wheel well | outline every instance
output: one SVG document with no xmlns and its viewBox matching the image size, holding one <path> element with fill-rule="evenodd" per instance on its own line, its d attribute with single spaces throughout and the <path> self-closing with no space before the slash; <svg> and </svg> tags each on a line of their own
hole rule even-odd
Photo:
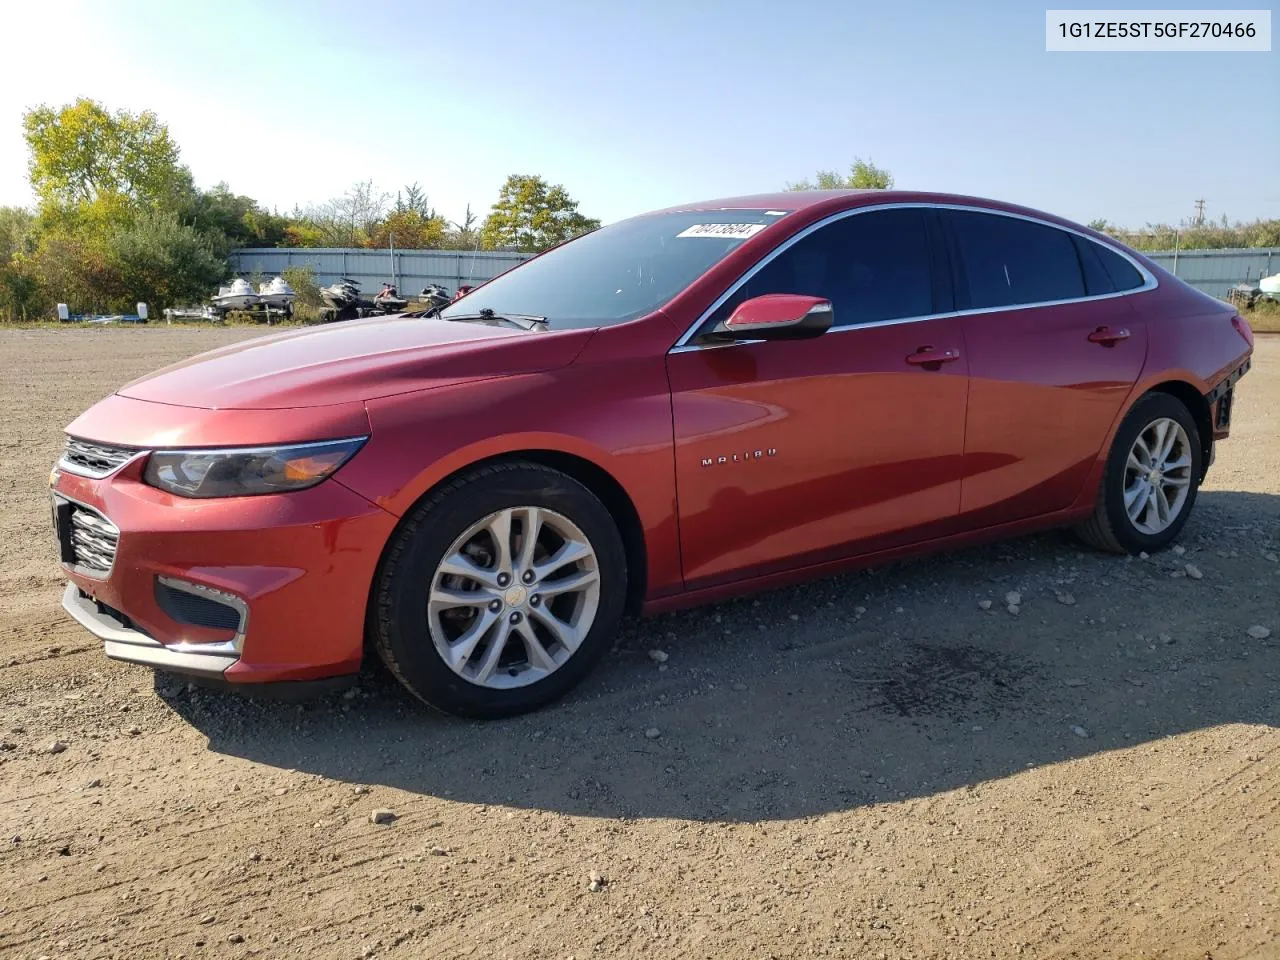
<svg viewBox="0 0 1280 960">
<path fill-rule="evenodd" d="M 470 463 L 441 480 L 432 490 L 462 474 L 488 464 L 506 461 L 524 461 L 539 464 L 562 472 L 585 486 L 603 503 L 615 520 L 625 548 L 628 572 L 628 590 L 626 609 L 628 613 L 638 613 L 646 593 L 647 567 L 647 551 L 642 524 L 630 496 L 612 475 L 589 460 L 560 451 L 535 449 L 509 452 Z M 423 496 L 431 494 L 429 489 Z"/>
<path fill-rule="evenodd" d="M 1150 391 L 1166 393 L 1179 400 L 1191 413 L 1196 423 L 1201 445 L 1203 470 L 1207 472 L 1213 439 L 1211 412 L 1208 401 L 1195 387 L 1184 381 L 1167 381 L 1154 386 Z"/>
</svg>

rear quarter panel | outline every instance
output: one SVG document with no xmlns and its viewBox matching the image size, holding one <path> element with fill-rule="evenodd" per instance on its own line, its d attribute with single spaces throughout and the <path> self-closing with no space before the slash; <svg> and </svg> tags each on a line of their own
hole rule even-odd
<svg viewBox="0 0 1280 960">
<path fill-rule="evenodd" d="M 1087 513 L 1092 510 L 1106 460 L 1116 433 L 1134 403 L 1150 390 L 1170 382 L 1185 382 L 1202 395 L 1208 392 L 1249 357 L 1252 350 L 1231 324 L 1235 309 L 1190 287 L 1153 262 L 1133 253 L 1160 281 L 1157 289 L 1127 298 L 1146 320 L 1148 346 L 1146 361 L 1140 374 L 1098 453 L 1098 458 L 1075 506 L 1079 512 Z M 1215 433 L 1215 439 L 1223 439 L 1225 433 Z"/>
<path fill-rule="evenodd" d="M 1191 288 L 1158 267 L 1160 284 L 1156 290 L 1133 297 L 1134 303 L 1147 316 L 1149 345 L 1147 361 L 1132 400 L 1164 380 L 1180 379 L 1188 382 L 1205 394 L 1250 355 L 1251 349 L 1230 322 L 1236 314 L 1235 308 Z"/>
</svg>

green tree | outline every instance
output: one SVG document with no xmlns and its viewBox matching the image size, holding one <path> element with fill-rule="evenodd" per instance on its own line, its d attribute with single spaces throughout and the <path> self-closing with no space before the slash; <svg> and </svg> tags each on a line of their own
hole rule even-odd
<svg viewBox="0 0 1280 960">
<path fill-rule="evenodd" d="M 86 205 L 106 196 L 120 196 L 134 203 L 172 208 L 191 190 L 190 172 L 178 163 L 179 151 L 167 128 L 150 110 L 137 114 L 122 110 L 111 112 L 95 101 L 83 98 L 57 109 L 44 105 L 26 111 L 23 116 L 24 137 L 31 152 L 29 171 L 33 188 L 43 205 Z"/>
<path fill-rule="evenodd" d="M 36 217 L 31 210 L 21 207 L 0 207 L 0 264 L 8 263 L 15 255 L 34 253 L 37 242 Z"/>
<path fill-rule="evenodd" d="M 792 191 L 847 189 L 891 189 L 894 183 L 893 177 L 888 170 L 877 166 L 869 159 L 855 158 L 847 177 L 835 171 L 820 170 L 816 173 L 814 181 L 804 180 L 797 183 L 789 183 L 785 189 Z"/>
<path fill-rule="evenodd" d="M 230 274 L 229 265 L 209 237 L 191 226 L 181 223 L 175 214 L 162 211 L 143 211 L 130 226 L 115 231 L 108 237 L 107 258 L 110 269 L 118 279 L 119 299 L 112 305 L 123 309 L 138 299 L 146 302 L 157 312 L 165 307 L 202 301 Z"/>
<path fill-rule="evenodd" d="M 472 250 L 476 248 L 480 241 L 479 231 L 475 227 L 478 216 L 473 213 L 468 203 L 462 221 L 450 222 L 442 243 L 442 249 L 453 249 Z"/>
<path fill-rule="evenodd" d="M 578 210 L 578 202 L 571 199 L 562 185 L 549 185 L 541 176 L 517 175 L 509 176 L 481 230 L 481 244 L 488 249 L 513 247 L 521 251 L 536 252 L 598 228 L 601 221 L 583 216 Z"/>
<path fill-rule="evenodd" d="M 276 246 L 284 239 L 287 220 L 264 210 L 250 197 L 235 194 L 224 181 L 209 190 L 192 190 L 179 211 L 180 219 L 208 237 L 224 254 L 234 248 L 248 246 Z"/>
<path fill-rule="evenodd" d="M 396 201 L 393 209 L 393 213 L 415 212 L 427 219 L 435 218 L 435 211 L 430 208 L 425 191 L 416 182 L 405 186 L 404 191 L 397 191 Z"/>
<path fill-rule="evenodd" d="M 41 297 L 41 287 L 31 259 L 25 255 L 20 255 L 0 266 L 0 310 L 7 319 L 28 319 L 40 311 Z"/>
<path fill-rule="evenodd" d="M 404 209 L 392 213 L 381 222 L 373 226 L 368 236 L 369 246 L 379 249 L 389 247 L 393 239 L 397 249 L 438 249 L 442 247 L 446 230 L 446 220 L 435 213 L 425 214 L 416 209 Z"/>
<path fill-rule="evenodd" d="M 49 303 L 66 302 L 73 312 L 106 311 L 127 300 L 127 292 L 123 289 L 117 269 L 108 254 L 105 236 L 93 236 L 59 227 L 42 233 L 37 250 L 31 259 L 31 271 Z"/>
<path fill-rule="evenodd" d="M 25 319 L 36 311 L 39 298 L 39 284 L 31 259 L 38 246 L 37 218 L 31 211 L 20 207 L 0 207 L 0 311 L 8 318 Z"/>
<path fill-rule="evenodd" d="M 304 248 L 316 248 L 326 246 L 326 235 L 321 228 L 303 217 L 293 216 L 285 227 L 282 245 L 289 247 Z"/>
</svg>

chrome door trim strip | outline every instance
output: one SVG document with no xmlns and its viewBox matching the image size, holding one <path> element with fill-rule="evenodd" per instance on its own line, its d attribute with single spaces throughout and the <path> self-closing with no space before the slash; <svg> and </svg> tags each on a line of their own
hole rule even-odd
<svg viewBox="0 0 1280 960">
<path fill-rule="evenodd" d="M 959 317 L 1076 303 L 1092 302 L 1143 293 L 1158 287 L 1159 281 L 1150 271 L 1125 250 L 1111 244 L 1104 243 L 1074 228 L 1028 215 L 972 205 L 928 202 L 893 202 L 862 206 L 838 212 L 811 224 L 776 247 L 752 266 L 703 312 L 667 353 L 671 354 L 763 342 L 758 340 L 708 344 L 691 344 L 690 340 L 696 332 L 717 309 L 743 285 L 774 259 L 803 238 L 835 221 L 867 212 L 890 209 L 943 209 L 983 213 L 1023 220 L 1067 232 L 1105 248 L 1121 256 L 1139 272 L 1144 281 L 1142 286 L 1124 291 L 1089 296 L 994 307 L 970 309 L 859 324 L 836 325 L 823 336 L 848 331 L 954 317 Z"/>
</svg>

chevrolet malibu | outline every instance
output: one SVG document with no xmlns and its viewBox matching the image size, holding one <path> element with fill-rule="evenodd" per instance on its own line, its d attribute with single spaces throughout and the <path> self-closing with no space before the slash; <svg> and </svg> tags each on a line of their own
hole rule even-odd
<svg viewBox="0 0 1280 960">
<path fill-rule="evenodd" d="M 477 288 L 435 317 L 398 316 L 282 333 L 215 350 L 130 383 L 73 421 L 51 481 L 68 613 L 104 642 L 106 656 L 241 687 L 350 678 L 371 651 L 422 701 L 454 714 L 489 718 L 532 709 L 566 693 L 600 659 L 625 612 L 658 612 L 913 554 L 1057 526 L 1073 526 L 1089 545 L 1115 552 L 1159 551 L 1179 535 L 1231 417 L 1233 386 L 1249 367 L 1253 335 L 1243 318 L 1112 239 L 1048 214 L 992 201 L 916 192 L 838 191 L 755 196 L 689 205 L 624 220 L 562 245 Z"/>
</svg>

